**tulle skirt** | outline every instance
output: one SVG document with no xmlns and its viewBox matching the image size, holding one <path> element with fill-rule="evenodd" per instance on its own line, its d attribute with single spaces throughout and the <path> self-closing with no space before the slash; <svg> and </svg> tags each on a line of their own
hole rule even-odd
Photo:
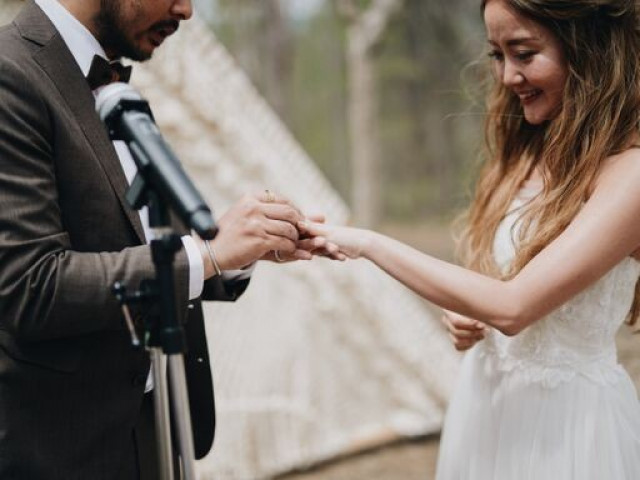
<svg viewBox="0 0 640 480">
<path fill-rule="evenodd" d="M 617 365 L 611 365 L 606 378 L 596 379 L 580 374 L 574 374 L 546 382 L 522 368 L 504 371 L 488 367 L 477 345 L 463 360 L 458 388 L 447 412 L 439 454 L 437 480 L 640 480 L 640 405 L 635 387 L 625 370 Z"/>
</svg>

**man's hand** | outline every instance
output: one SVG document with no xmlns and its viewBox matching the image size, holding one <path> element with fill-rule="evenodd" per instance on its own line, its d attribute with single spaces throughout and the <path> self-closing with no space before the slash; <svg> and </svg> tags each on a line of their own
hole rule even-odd
<svg viewBox="0 0 640 480">
<path fill-rule="evenodd" d="M 216 259 L 221 270 L 235 270 L 243 268 L 260 259 L 268 257 L 276 250 L 297 259 L 311 259 L 311 253 L 297 249 L 296 243 L 299 239 L 298 231 L 295 225 L 305 217 L 286 199 L 268 192 L 256 195 L 247 195 L 231 207 L 218 221 L 219 233 L 210 243 L 215 253 Z M 210 278 L 216 273 L 203 241 L 200 242 L 205 268 L 205 278 Z"/>
<path fill-rule="evenodd" d="M 449 333 L 450 338 L 457 351 L 466 351 L 476 344 L 480 340 L 484 339 L 489 327 L 480 322 L 447 310 L 443 310 L 442 321 Z"/>
</svg>

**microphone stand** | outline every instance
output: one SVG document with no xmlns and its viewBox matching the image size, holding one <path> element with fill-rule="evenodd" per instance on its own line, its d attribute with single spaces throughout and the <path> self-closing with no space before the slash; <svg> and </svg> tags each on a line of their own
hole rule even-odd
<svg viewBox="0 0 640 480">
<path fill-rule="evenodd" d="M 110 139 L 125 141 L 139 171 L 126 193 L 127 202 L 137 211 L 148 204 L 150 225 L 154 236 L 151 242 L 152 257 L 156 272 L 156 278 L 143 280 L 138 291 L 127 294 L 127 286 L 119 283 L 114 284 L 113 291 L 121 305 L 134 347 L 140 345 L 129 310 L 130 304 L 141 303 L 151 307 L 144 325 L 144 344 L 150 353 L 154 374 L 154 401 L 161 480 L 174 480 L 172 437 L 177 437 L 184 480 L 195 480 L 195 453 L 184 364 L 184 354 L 186 350 L 186 339 L 177 311 L 173 262 L 182 245 L 181 239 L 170 227 L 169 206 L 173 209 L 187 226 L 193 229 L 205 240 L 213 239 L 218 231 L 206 203 L 181 167 L 177 159 L 159 132 L 148 104 L 136 91 L 126 84 L 115 83 L 104 88 L 98 96 L 96 108 L 107 127 Z M 178 434 L 171 435 L 172 417 Z M 167 385 L 166 364 L 168 368 L 169 389 Z"/>
<path fill-rule="evenodd" d="M 145 321 L 145 346 L 150 353 L 154 376 L 154 402 L 161 480 L 174 480 L 174 474 L 170 404 L 176 429 L 184 480 L 196 480 L 195 467 L 195 454 L 184 364 L 184 354 L 186 350 L 186 340 L 184 330 L 178 319 L 175 297 L 175 285 L 173 264 L 176 254 L 182 247 L 181 238 L 171 228 L 168 208 L 160 195 L 153 190 L 152 184 L 144 178 L 144 170 L 140 169 L 126 195 L 131 206 L 138 210 L 147 204 L 149 208 L 149 219 L 154 235 L 151 245 L 152 257 L 156 271 L 156 279 L 144 279 L 138 290 L 128 295 L 125 284 L 115 283 L 113 290 L 123 309 L 134 347 L 141 345 L 130 316 L 129 305 L 139 303 L 155 306 Z M 168 368 L 168 387 L 165 364 Z M 131 150 L 135 160 L 135 149 Z"/>
</svg>

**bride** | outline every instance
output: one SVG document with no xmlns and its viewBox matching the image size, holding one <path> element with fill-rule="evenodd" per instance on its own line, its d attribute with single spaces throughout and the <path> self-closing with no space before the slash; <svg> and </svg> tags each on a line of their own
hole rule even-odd
<svg viewBox="0 0 640 480">
<path fill-rule="evenodd" d="M 634 0 L 485 0 L 482 6 L 495 82 L 488 99 L 486 163 L 478 181 L 463 240 L 467 268 L 441 261 L 373 231 L 304 222 L 299 229 L 336 243 L 346 257 L 368 259 L 426 299 L 446 309 L 449 327 L 460 350 L 474 345 L 465 356 L 457 390 L 447 411 L 438 464 L 438 480 L 640 480 L 640 403 L 630 378 L 617 362 L 614 335 L 627 317 L 634 322 L 639 311 L 640 241 L 640 43 L 637 6 Z"/>
</svg>

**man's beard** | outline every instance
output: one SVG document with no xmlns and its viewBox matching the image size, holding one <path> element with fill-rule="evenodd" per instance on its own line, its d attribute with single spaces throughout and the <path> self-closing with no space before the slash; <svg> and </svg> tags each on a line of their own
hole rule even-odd
<svg viewBox="0 0 640 480">
<path fill-rule="evenodd" d="M 95 23 L 97 30 L 97 40 L 105 50 L 116 58 L 123 57 L 131 59 L 135 61 L 144 61 L 150 58 L 151 54 L 140 49 L 135 44 L 131 39 L 127 37 L 126 30 L 127 26 L 122 14 L 120 0 L 101 0 L 100 10 L 95 18 Z"/>
</svg>

